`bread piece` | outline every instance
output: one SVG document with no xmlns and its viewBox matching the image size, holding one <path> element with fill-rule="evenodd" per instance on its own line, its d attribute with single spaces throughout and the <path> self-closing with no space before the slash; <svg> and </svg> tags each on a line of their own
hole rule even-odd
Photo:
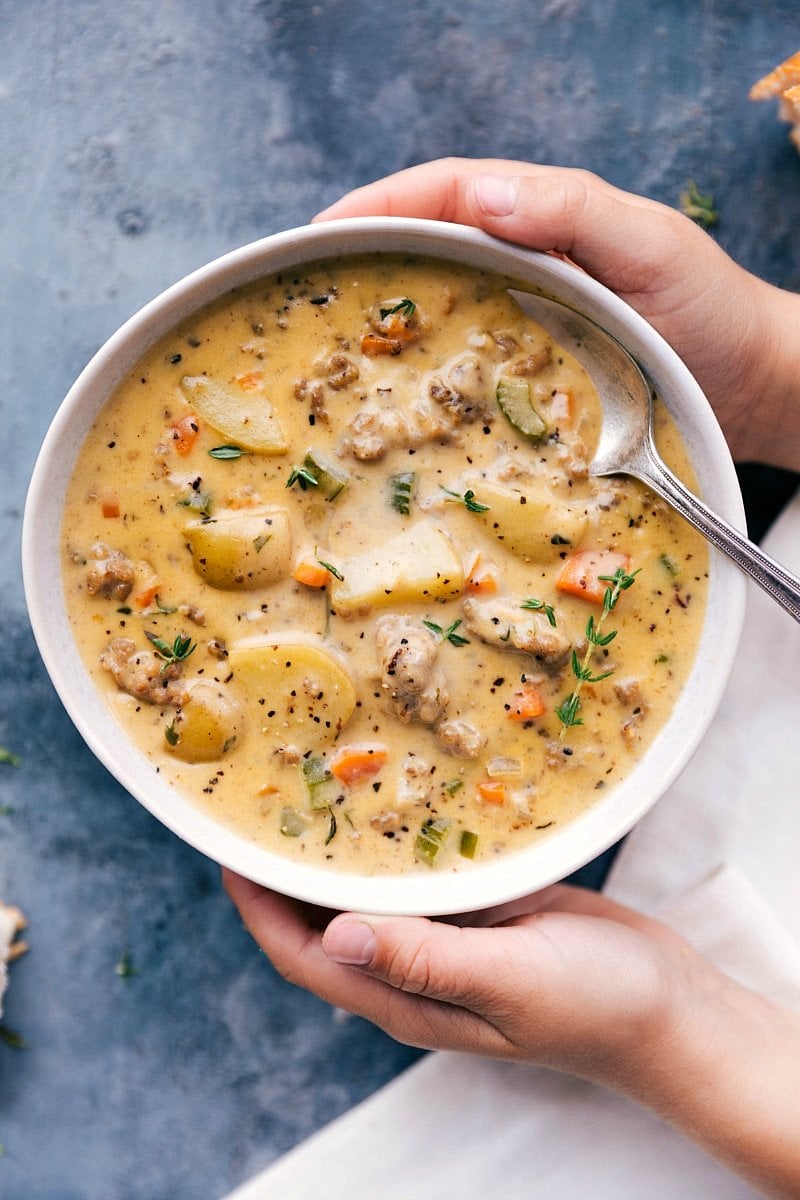
<svg viewBox="0 0 800 1200">
<path fill-rule="evenodd" d="M 7 986 L 7 963 L 24 953 L 27 948 L 26 942 L 17 939 L 17 934 L 26 927 L 26 921 L 21 910 L 15 907 L 6 905 L 0 902 L 0 1017 L 2 1013 L 2 998 Z"/>
<path fill-rule="evenodd" d="M 800 151 L 800 50 L 782 63 L 771 72 L 753 85 L 749 93 L 749 98 L 753 100 L 769 99 L 775 97 L 779 98 L 779 117 L 792 126 L 789 136 L 796 147 Z"/>
</svg>

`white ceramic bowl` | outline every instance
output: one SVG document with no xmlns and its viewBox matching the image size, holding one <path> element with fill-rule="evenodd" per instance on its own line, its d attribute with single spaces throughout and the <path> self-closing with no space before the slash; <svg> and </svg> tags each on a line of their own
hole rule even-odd
<svg viewBox="0 0 800 1200">
<path fill-rule="evenodd" d="M 182 280 L 140 310 L 102 347 L 74 384 L 54 418 L 37 461 L 28 496 L 23 533 L 23 567 L 29 614 L 44 662 L 65 707 L 89 746 L 122 785 L 161 821 L 204 854 L 273 889 L 331 908 L 379 912 L 441 914 L 474 911 L 535 891 L 585 864 L 625 834 L 676 778 L 697 747 L 717 707 L 733 661 L 743 618 L 744 584 L 738 570 L 712 550 L 708 608 L 695 664 L 673 713 L 635 769 L 583 815 L 545 839 L 501 859 L 454 874 L 426 870 L 402 876 L 374 877 L 331 871 L 290 861 L 255 845 L 222 826 L 155 776 L 151 765 L 124 734 L 93 685 L 77 651 L 66 616 L 57 555 L 65 491 L 79 449 L 100 407 L 151 345 L 190 314 L 235 287 L 314 260 L 364 252 L 393 251 L 435 256 L 513 276 L 580 310 L 617 337 L 645 368 L 679 425 L 706 501 L 733 524 L 745 527 L 741 499 L 729 451 L 706 399 L 679 357 L 643 319 L 600 284 L 560 260 L 497 241 L 473 229 L 429 221 L 365 217 L 305 227 L 271 236 L 225 255 Z"/>
</svg>

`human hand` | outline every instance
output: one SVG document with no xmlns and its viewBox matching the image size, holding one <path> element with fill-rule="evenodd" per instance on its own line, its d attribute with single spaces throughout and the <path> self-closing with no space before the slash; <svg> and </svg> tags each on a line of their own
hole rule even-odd
<svg viewBox="0 0 800 1200">
<path fill-rule="evenodd" d="M 532 1061 L 620 1086 L 645 1047 L 652 1053 L 672 1023 L 676 1003 L 682 1004 L 681 1019 L 697 989 L 694 975 L 712 970 L 670 929 L 590 891 L 559 885 L 480 916 L 484 927 L 464 926 L 424 919 L 326 914 L 272 893 L 226 871 L 224 884 L 257 942 L 285 978 L 330 1002 L 375 1022 L 398 1040 L 426 1048 L 464 1050 L 488 1056 Z"/>
<path fill-rule="evenodd" d="M 735 458 L 800 469 L 800 351 L 792 332 L 800 320 L 800 297 L 778 290 L 734 263 L 708 234 L 679 212 L 654 201 L 619 190 L 588 171 L 508 161 L 448 159 L 416 166 L 350 193 L 317 217 L 317 221 L 378 214 L 422 217 L 476 226 L 498 237 L 538 250 L 560 252 L 626 300 L 666 338 L 693 372 L 715 408 Z"/>
<path fill-rule="evenodd" d="M 482 928 L 425 919 L 326 913 L 271 892 L 226 870 L 224 883 L 250 932 L 284 978 L 334 1004 L 372 1021 L 397 1039 L 420 1047 L 457 1050 L 540 1064 L 610 1086 L 653 1109 L 776 1200 L 800 1195 L 800 1124 L 796 1101 L 800 1077 L 800 1015 L 769 1003 L 717 971 L 666 926 L 596 894 L 560 884 L 484 915 Z"/>
</svg>

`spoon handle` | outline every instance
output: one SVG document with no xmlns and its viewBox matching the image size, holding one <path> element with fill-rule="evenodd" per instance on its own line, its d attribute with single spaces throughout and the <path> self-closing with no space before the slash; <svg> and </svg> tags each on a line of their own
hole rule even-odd
<svg viewBox="0 0 800 1200">
<path fill-rule="evenodd" d="M 748 575 L 800 623 L 800 580 L 766 554 L 761 549 L 710 509 L 690 491 L 684 485 L 666 466 L 651 446 L 645 459 L 639 462 L 632 472 L 673 507 L 714 545 L 726 554 Z"/>
</svg>

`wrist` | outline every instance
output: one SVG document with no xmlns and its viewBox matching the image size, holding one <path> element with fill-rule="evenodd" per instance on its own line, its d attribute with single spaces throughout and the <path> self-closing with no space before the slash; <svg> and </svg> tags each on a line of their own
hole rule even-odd
<svg viewBox="0 0 800 1200">
<path fill-rule="evenodd" d="M 752 313 L 746 358 L 748 366 L 739 383 L 740 404 L 737 418 L 727 433 L 733 457 L 738 461 L 760 462 L 792 470 L 800 470 L 800 295 L 790 293 L 753 278 Z"/>
<path fill-rule="evenodd" d="M 796 1103 L 797 1063 L 800 1059 L 800 1016 L 761 997 L 699 960 L 691 965 L 683 987 L 674 988 L 672 1003 L 639 1063 L 629 1094 L 654 1111 L 735 1171 L 775 1197 L 796 1196 L 800 1180 L 800 1111 Z"/>
</svg>

